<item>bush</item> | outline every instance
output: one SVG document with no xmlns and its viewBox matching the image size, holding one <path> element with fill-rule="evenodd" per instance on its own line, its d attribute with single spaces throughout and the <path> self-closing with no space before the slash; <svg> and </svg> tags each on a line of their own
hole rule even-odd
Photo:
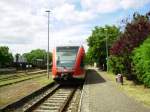
<svg viewBox="0 0 150 112">
<path fill-rule="evenodd" d="M 9 52 L 9 48 L 6 46 L 0 46 L 0 68 L 10 67 L 12 65 L 13 59 L 12 53 Z"/>
<path fill-rule="evenodd" d="M 123 63 L 124 63 L 124 59 L 121 57 L 114 56 L 110 56 L 109 59 L 109 71 L 113 72 L 114 74 L 118 74 L 119 73 L 124 74 L 125 70 L 125 67 Z"/>
<path fill-rule="evenodd" d="M 150 37 L 149 35 L 148 39 L 146 39 L 142 45 L 134 50 L 133 53 L 132 59 L 133 61 L 133 70 L 135 74 L 136 75 L 138 80 L 143 83 L 144 83 L 145 86 L 150 87 Z"/>
<path fill-rule="evenodd" d="M 132 61 L 131 56 L 134 49 L 138 47 L 147 39 L 149 34 L 150 34 L 150 16 L 147 15 L 149 14 L 143 15 L 142 15 L 135 13 L 133 16 L 133 20 L 130 22 L 127 21 L 124 32 L 122 34 L 119 39 L 115 42 L 113 44 L 110 50 L 110 54 L 114 56 L 121 57 L 123 57 L 124 63 L 123 62 L 125 69 L 125 74 L 127 78 L 128 79 L 132 80 L 136 77 L 132 74 Z"/>
</svg>

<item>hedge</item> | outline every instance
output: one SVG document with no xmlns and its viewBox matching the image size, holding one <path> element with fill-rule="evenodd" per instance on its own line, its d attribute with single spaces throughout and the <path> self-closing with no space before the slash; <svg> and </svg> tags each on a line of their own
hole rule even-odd
<svg viewBox="0 0 150 112">
<path fill-rule="evenodd" d="M 145 86 L 150 87 L 150 36 L 143 42 L 144 43 L 139 46 L 141 47 L 136 48 L 133 52 L 132 60 L 133 62 L 133 70 L 135 74 L 136 75 L 138 80 L 143 83 L 144 83 Z"/>
<path fill-rule="evenodd" d="M 111 55 L 109 58 L 109 71 L 113 72 L 116 76 L 118 73 L 124 74 L 125 72 L 124 58 L 122 57 L 115 56 Z"/>
</svg>

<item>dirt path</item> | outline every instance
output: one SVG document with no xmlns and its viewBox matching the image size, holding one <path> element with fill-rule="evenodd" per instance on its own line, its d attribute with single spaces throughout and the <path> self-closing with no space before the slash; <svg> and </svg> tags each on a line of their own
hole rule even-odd
<svg viewBox="0 0 150 112">
<path fill-rule="evenodd" d="M 86 83 L 84 87 L 83 98 L 81 109 L 81 112 L 150 112 L 150 108 L 145 107 L 140 103 L 135 101 L 134 99 L 130 98 L 127 96 L 122 92 L 115 87 L 115 85 L 103 77 L 102 74 L 98 74 L 95 70 L 89 70 L 87 76 L 87 78 Z"/>
</svg>

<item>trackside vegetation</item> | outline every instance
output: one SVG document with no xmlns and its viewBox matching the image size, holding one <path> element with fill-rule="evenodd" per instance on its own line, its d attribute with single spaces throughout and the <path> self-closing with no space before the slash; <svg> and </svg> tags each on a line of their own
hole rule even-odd
<svg viewBox="0 0 150 112">
<path fill-rule="evenodd" d="M 18 70 L 21 64 L 22 69 L 23 68 L 25 68 L 25 64 L 32 64 L 34 68 L 35 67 L 42 68 L 46 68 L 47 58 L 47 52 L 45 50 L 41 49 L 37 49 L 30 51 L 32 52 L 25 53 L 21 55 L 22 54 L 17 53 L 13 56 L 11 52 L 9 51 L 9 47 L 5 46 L 0 46 L 0 68 L 16 67 Z M 52 54 L 53 53 L 49 52 L 49 60 L 50 64 L 52 60 Z"/>
<path fill-rule="evenodd" d="M 87 54 L 86 53 L 87 57 L 86 55 L 88 62 L 88 63 L 93 64 L 91 63 L 97 62 L 98 66 L 102 68 L 106 69 L 106 38 L 108 42 L 108 49 L 110 49 L 114 41 L 118 38 L 121 33 L 118 27 L 114 26 L 105 25 L 107 26 L 103 27 L 100 27 L 96 26 L 92 32 L 92 34 L 87 40 L 89 48 Z"/>
<path fill-rule="evenodd" d="M 93 30 L 91 35 L 87 40 L 89 48 L 86 56 L 90 64 L 94 62 L 96 62 L 99 67 L 104 69 L 102 70 L 106 70 L 107 60 L 106 51 L 108 46 L 108 56 L 109 54 L 108 63 L 108 70 L 116 75 L 116 74 L 120 73 L 124 75 L 128 80 L 134 80 L 134 82 L 139 83 L 143 83 L 146 87 L 150 87 L 150 35 L 150 12 L 146 13 L 148 14 L 142 15 L 138 13 L 134 13 L 132 19 L 125 19 L 125 21 L 122 20 L 123 24 L 125 24 L 125 27 L 121 28 L 124 30 L 120 30 L 120 28 L 116 26 L 109 26 L 107 25 L 103 27 L 98 27 L 98 26 Z"/>
<path fill-rule="evenodd" d="M 112 68 L 110 69 L 114 74 L 120 73 L 124 74 L 127 78 L 128 79 L 133 80 L 137 82 L 141 82 L 144 83 L 145 86 L 150 87 L 150 53 L 149 49 L 150 41 L 148 40 L 146 40 L 150 38 L 150 19 L 148 15 L 144 15 L 134 14 L 133 16 L 133 20 L 126 25 L 125 30 L 122 34 L 120 38 L 113 44 L 110 50 L 109 68 Z"/>
<path fill-rule="evenodd" d="M 7 67 L 9 67 L 12 63 L 13 62 L 13 58 L 12 53 L 9 52 L 9 48 L 6 46 L 0 46 L 0 68 Z"/>
<path fill-rule="evenodd" d="M 44 60 L 46 63 L 47 59 L 47 52 L 44 50 L 40 49 L 36 49 L 34 50 L 30 51 L 32 52 L 26 53 L 23 54 L 25 58 L 26 58 L 29 63 L 33 63 L 35 60 L 40 59 Z M 50 53 L 50 63 L 52 59 L 52 53 Z"/>
<path fill-rule="evenodd" d="M 136 48 L 133 52 L 132 61 L 133 59 L 133 70 L 135 75 L 136 73 L 137 78 L 140 82 L 144 83 L 145 86 L 150 87 L 150 37 L 149 35 L 148 39 L 146 39 L 142 45 L 139 46 L 141 47 Z"/>
<path fill-rule="evenodd" d="M 110 50 L 110 61 L 113 61 L 109 63 L 113 63 L 112 69 L 115 71 L 117 71 L 113 69 L 117 69 L 118 70 L 118 64 L 123 67 L 119 67 L 121 73 L 122 73 L 129 79 L 133 79 L 135 78 L 133 74 L 132 67 L 132 61 L 133 61 L 131 57 L 132 57 L 132 53 L 134 49 L 138 47 L 143 43 L 146 38 L 147 40 L 149 33 L 150 35 L 150 20 L 148 15 L 140 15 L 136 13 L 133 16 L 133 20 L 130 21 L 132 22 L 127 22 L 126 25 L 124 32 L 122 32 L 122 34 L 118 40 L 113 44 Z M 118 61 L 115 59 L 117 58 L 119 59 Z M 115 58 L 113 57 L 117 57 Z M 116 66 L 117 68 L 115 68 Z"/>
<path fill-rule="evenodd" d="M 46 68 L 47 58 L 47 52 L 45 50 L 41 49 L 36 49 L 34 50 L 30 51 L 32 52 L 24 53 L 23 55 L 27 60 L 27 62 L 32 64 L 34 66 L 42 68 Z M 49 63 L 53 62 L 52 61 L 52 54 L 53 53 L 49 52 Z"/>
</svg>

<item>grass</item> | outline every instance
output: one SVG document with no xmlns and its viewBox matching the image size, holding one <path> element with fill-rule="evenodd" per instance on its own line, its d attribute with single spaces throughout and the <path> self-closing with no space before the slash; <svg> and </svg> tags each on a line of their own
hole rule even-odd
<svg viewBox="0 0 150 112">
<path fill-rule="evenodd" d="M 7 75 L 9 76 L 5 75 L 7 76 L 1 75 L 0 76 L 0 81 L 2 81 L 14 79 L 27 76 L 29 75 L 25 74 L 17 74 L 15 75 Z"/>
<path fill-rule="evenodd" d="M 46 73 L 42 74 L 30 75 L 27 76 L 26 75 L 24 76 L 19 77 L 21 78 L 16 78 L 12 79 L 14 78 L 7 80 L 1 80 L 0 83 L 0 87 L 3 86 L 15 83 L 27 80 L 34 78 L 36 78 L 44 75 Z"/>
<path fill-rule="evenodd" d="M 0 74 L 0 80 L 5 79 L 3 78 L 8 78 L 13 76 L 17 76 L 18 74 L 16 73 L 13 73 L 9 74 Z M 19 72 L 19 75 L 23 75 L 21 74 Z"/>
<path fill-rule="evenodd" d="M 24 72 L 26 71 L 19 73 L 21 72 L 13 73 L 9 73 L 5 74 L 7 73 L 4 74 L 0 73 L 0 80 L 3 80 L 1 81 L 6 80 L 9 79 L 7 80 L 14 78 L 12 79 L 21 77 L 25 76 L 38 74 L 38 72 L 42 73 L 46 71 L 45 70 L 41 70 L 39 71 L 34 71 L 30 72 L 32 71 Z"/>
<path fill-rule="evenodd" d="M 11 103 L 29 94 L 30 94 L 35 91 L 41 88 L 42 87 L 43 87 L 52 82 L 53 82 L 52 78 L 50 76 L 50 79 L 48 79 L 46 74 L 45 74 L 41 77 L 36 78 L 29 80 L 28 80 L 18 83 L 13 84 L 8 86 L 4 86 L 0 88 L 1 93 L 0 94 L 0 107 L 4 107 L 3 106 Z"/>
<path fill-rule="evenodd" d="M 47 76 L 45 77 L 37 78 L 34 80 L 38 82 L 36 83 L 39 83 L 41 85 L 46 85 L 53 81 L 53 79 L 51 78 L 48 79 Z"/>
<path fill-rule="evenodd" d="M 148 106 L 149 108 L 150 104 L 150 88 L 145 88 L 144 85 L 137 85 L 132 81 L 126 80 L 126 78 L 124 78 L 124 82 L 123 86 L 121 85 L 116 84 L 116 83 L 115 79 L 115 75 L 111 74 L 113 73 L 108 73 L 108 75 L 105 71 L 104 73 L 108 80 L 109 80 L 117 85 L 118 88 L 126 94 L 131 97 L 135 99 L 136 101 L 141 102 L 146 106 Z"/>
</svg>

